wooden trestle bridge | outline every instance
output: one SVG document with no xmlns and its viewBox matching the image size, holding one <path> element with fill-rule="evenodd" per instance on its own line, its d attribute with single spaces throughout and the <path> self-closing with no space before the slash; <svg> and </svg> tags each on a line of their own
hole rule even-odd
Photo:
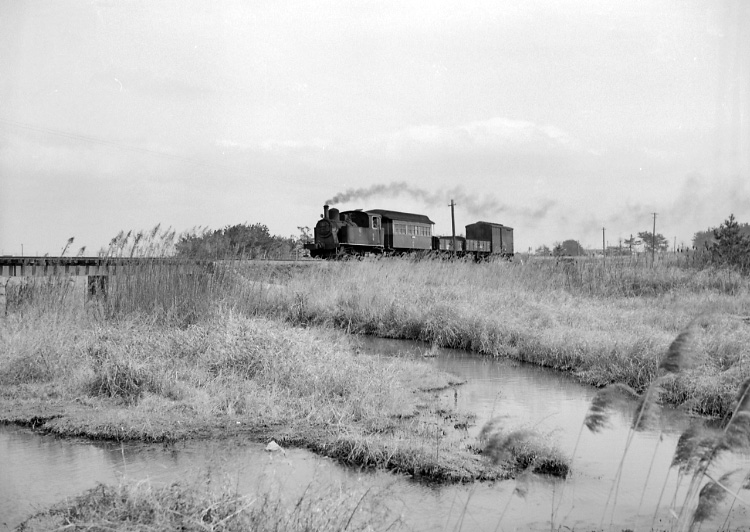
<svg viewBox="0 0 750 532">
<path fill-rule="evenodd" d="M 11 278 L 58 277 L 86 277 L 86 295 L 106 295 L 109 277 L 113 275 L 128 274 L 140 268 L 157 264 L 161 267 L 173 268 L 179 273 L 193 273 L 211 267 L 212 262 L 204 261 L 168 258 L 116 257 L 60 257 L 38 256 L 0 256 L 0 317 L 6 314 L 6 288 Z"/>
</svg>

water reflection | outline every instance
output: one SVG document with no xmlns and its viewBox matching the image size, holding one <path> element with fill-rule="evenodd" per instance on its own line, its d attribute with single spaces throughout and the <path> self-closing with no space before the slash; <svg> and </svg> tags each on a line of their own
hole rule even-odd
<svg viewBox="0 0 750 532">
<path fill-rule="evenodd" d="M 361 347 L 366 352 L 423 359 L 437 368 L 466 378 L 468 383 L 458 388 L 457 400 L 452 391 L 445 392 L 440 399 L 478 416 L 476 424 L 469 433 L 476 436 L 483 425 L 493 417 L 500 416 L 512 428 L 533 427 L 550 434 L 560 449 L 568 456 L 573 456 L 572 472 L 568 480 L 544 479 L 535 483 L 525 499 L 514 499 L 502 519 L 504 527 L 549 530 L 552 507 L 559 505 L 556 523 L 585 530 L 599 524 L 623 454 L 635 408 L 635 401 L 615 406 L 609 427 L 595 435 L 581 427 L 591 402 L 597 390 L 579 383 L 568 375 L 553 370 L 505 359 L 494 360 L 477 354 L 455 350 L 439 350 L 436 357 L 425 357 L 430 347 L 420 343 L 364 338 Z M 658 429 L 638 433 L 633 439 L 623 465 L 624 474 L 619 484 L 614 515 L 610 507 L 604 520 L 605 529 L 611 521 L 615 527 L 650 527 L 662 489 L 670 498 L 678 487 L 674 472 L 668 477 L 669 467 L 680 434 L 695 420 L 679 409 L 663 408 Z M 485 486 L 473 490 L 468 508 L 473 515 L 496 516 L 511 496 L 515 484 L 511 482 L 489 488 Z M 733 521 L 736 525 L 750 523 L 745 508 L 735 510 Z M 750 459 L 734 457 L 734 467 L 750 468 Z M 660 510 L 658 522 L 667 523 L 667 510 Z M 493 530 L 496 523 L 486 522 L 478 528 Z M 436 504 L 451 504 L 446 499 Z M 449 493 L 460 488 L 442 490 Z"/>
<path fill-rule="evenodd" d="M 344 483 L 361 483 L 373 476 L 340 467 L 332 461 L 299 449 L 288 449 L 285 455 L 272 455 L 264 451 L 265 446 L 232 439 L 218 442 L 192 441 L 169 445 L 124 444 L 63 439 L 39 434 L 24 428 L 0 426 L 0 463 L 2 463 L 0 489 L 0 523 L 5 530 L 17 526 L 24 518 L 66 498 L 74 497 L 100 483 L 117 484 L 122 478 L 134 480 L 147 479 L 156 485 L 165 485 L 177 480 L 202 481 L 206 479 L 228 485 L 242 493 L 253 493 L 272 490 L 291 498 L 299 496 L 308 484 L 333 485 Z M 383 483 L 394 477 L 383 474 Z"/>
<path fill-rule="evenodd" d="M 423 357 L 429 347 L 418 343 L 361 338 L 361 350 L 380 355 L 414 357 L 467 379 L 467 384 L 438 395 L 436 400 L 477 415 L 477 424 L 468 430 L 475 436 L 486 421 L 500 414 L 511 427 L 532 426 L 551 434 L 560 448 L 569 455 L 577 448 L 568 480 L 535 479 L 524 499 L 514 495 L 515 481 L 431 488 L 387 473 L 361 474 L 301 450 L 289 450 L 285 459 L 264 453 L 263 446 L 239 441 L 207 442 L 187 442 L 172 446 L 150 445 L 125 445 L 64 440 L 13 427 L 0 427 L 0 521 L 10 528 L 35 511 L 101 483 L 117 483 L 123 475 L 130 479 L 148 478 L 159 484 L 185 477 L 207 475 L 229 482 L 242 492 L 273 489 L 291 496 L 299 495 L 310 482 L 336 486 L 365 485 L 388 490 L 384 503 L 403 516 L 404 523 L 412 530 L 495 530 L 501 518 L 500 530 L 549 530 L 552 511 L 559 506 L 554 523 L 579 530 L 598 529 L 627 437 L 633 406 L 621 406 L 613 417 L 611 427 L 596 435 L 580 427 L 595 391 L 558 372 L 505 360 L 494 360 L 461 351 L 440 350 L 434 358 Z M 676 488 L 675 475 L 667 476 L 678 435 L 692 422 L 682 411 L 664 408 L 661 431 L 639 433 L 633 441 L 626 460 L 614 514 L 606 513 L 603 528 L 619 530 L 628 527 L 649 529 L 659 496 L 667 477 L 665 492 L 669 499 Z M 738 504 L 732 511 L 733 530 L 750 523 L 746 508 Z M 661 509 L 657 526 L 668 528 L 666 510 Z M 732 466 L 750 469 L 750 460 L 736 458 Z M 723 513 L 719 522 L 703 529 L 714 529 L 724 521 Z"/>
</svg>

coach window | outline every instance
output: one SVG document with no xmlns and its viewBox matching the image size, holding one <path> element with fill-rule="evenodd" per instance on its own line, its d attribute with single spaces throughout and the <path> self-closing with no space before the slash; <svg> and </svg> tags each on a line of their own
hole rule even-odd
<svg viewBox="0 0 750 532">
<path fill-rule="evenodd" d="M 373 217 L 372 220 L 372 228 L 374 229 L 378 229 L 379 227 L 379 219 L 375 217 Z"/>
</svg>

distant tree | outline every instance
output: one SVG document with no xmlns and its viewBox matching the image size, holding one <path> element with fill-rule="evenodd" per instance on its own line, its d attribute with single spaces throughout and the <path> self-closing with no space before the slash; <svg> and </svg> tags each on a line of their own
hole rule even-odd
<svg viewBox="0 0 750 532">
<path fill-rule="evenodd" d="M 618 245 L 619 246 L 607 246 L 607 255 L 610 256 L 614 256 L 625 255 L 629 254 L 629 252 L 628 248 L 623 247 Z"/>
<path fill-rule="evenodd" d="M 297 228 L 299 232 L 298 236 L 294 237 L 295 236 L 290 237 L 294 244 L 294 248 L 297 253 L 301 256 L 310 256 L 310 251 L 304 248 L 304 245 L 314 240 L 314 236 L 309 226 L 298 226 Z"/>
<path fill-rule="evenodd" d="M 668 251 L 669 247 L 669 242 L 663 235 L 658 233 L 655 236 L 655 240 L 653 233 L 648 231 L 643 231 L 638 233 L 638 236 L 644 245 L 646 253 L 650 253 L 654 249 L 658 252 Z"/>
<path fill-rule="evenodd" d="M 692 243 L 695 248 L 699 250 L 711 250 L 718 241 L 715 235 L 719 228 L 711 227 L 706 230 L 696 232 L 693 237 Z M 738 233 L 750 239 L 750 224 L 746 223 L 736 223 L 732 214 L 730 216 L 732 223 L 729 225 L 737 225 Z"/>
<path fill-rule="evenodd" d="M 699 231 L 695 233 L 692 240 L 692 244 L 695 249 L 700 250 L 710 250 L 711 248 L 716 242 L 713 232 L 716 229 L 710 228 L 704 231 Z"/>
<path fill-rule="evenodd" d="M 636 238 L 631 234 L 629 239 L 625 239 L 623 242 L 624 245 L 627 246 L 629 252 L 632 253 L 634 247 L 639 246 L 642 242 L 642 241 Z"/>
<path fill-rule="evenodd" d="M 296 241 L 294 237 L 285 238 L 271 235 L 267 227 L 263 224 L 239 224 L 212 231 L 205 230 L 201 233 L 194 232 L 181 235 L 175 247 L 177 252 L 178 256 L 205 259 L 278 258 L 287 256 L 295 249 Z"/>
<path fill-rule="evenodd" d="M 537 255 L 545 256 L 549 256 L 553 253 L 552 252 L 549 247 L 545 245 L 541 245 L 533 252 Z"/>
<path fill-rule="evenodd" d="M 577 256 L 584 255 L 585 252 L 579 242 L 575 240 L 569 239 L 555 245 L 553 252 L 553 256 Z"/>
<path fill-rule="evenodd" d="M 731 213 L 729 218 L 722 223 L 719 227 L 713 230 L 713 235 L 716 241 L 710 248 L 715 257 L 722 263 L 731 265 L 738 266 L 744 270 L 750 270 L 750 236 L 747 236 L 748 224 L 739 224 Z"/>
<path fill-rule="evenodd" d="M 312 241 L 314 237 L 309 226 L 298 226 L 297 228 L 299 232 L 299 237 L 298 235 L 297 240 L 302 244 Z"/>
<path fill-rule="evenodd" d="M 252 224 L 254 225 L 238 224 L 240 225 L 228 226 L 222 231 L 222 235 L 225 241 L 225 246 L 230 256 L 234 258 L 255 258 L 266 255 L 275 247 L 275 237 L 272 237 L 267 227 L 262 224 Z"/>
</svg>

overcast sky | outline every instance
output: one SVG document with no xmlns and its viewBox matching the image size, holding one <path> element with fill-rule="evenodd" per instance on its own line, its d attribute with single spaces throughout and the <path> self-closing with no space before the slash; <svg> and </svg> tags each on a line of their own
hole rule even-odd
<svg viewBox="0 0 750 532">
<path fill-rule="evenodd" d="M 0 254 L 57 254 L 70 236 L 93 255 L 122 229 L 149 229 L 158 223 L 182 231 L 198 226 L 214 229 L 237 223 L 264 223 L 277 235 L 297 234 L 297 226 L 314 226 L 328 199 L 339 208 L 381 208 L 428 214 L 436 223 L 435 233 L 451 233 L 449 200 L 455 199 L 458 228 L 482 219 L 515 227 L 517 252 L 571 238 L 587 246 L 600 246 L 602 226 L 610 244 L 652 227 L 652 212 L 657 212 L 657 231 L 679 244 L 731 214 L 750 223 L 750 3 L 741 0 L 473 1 L 206 1 L 42 0 L 0 2 Z"/>
</svg>

